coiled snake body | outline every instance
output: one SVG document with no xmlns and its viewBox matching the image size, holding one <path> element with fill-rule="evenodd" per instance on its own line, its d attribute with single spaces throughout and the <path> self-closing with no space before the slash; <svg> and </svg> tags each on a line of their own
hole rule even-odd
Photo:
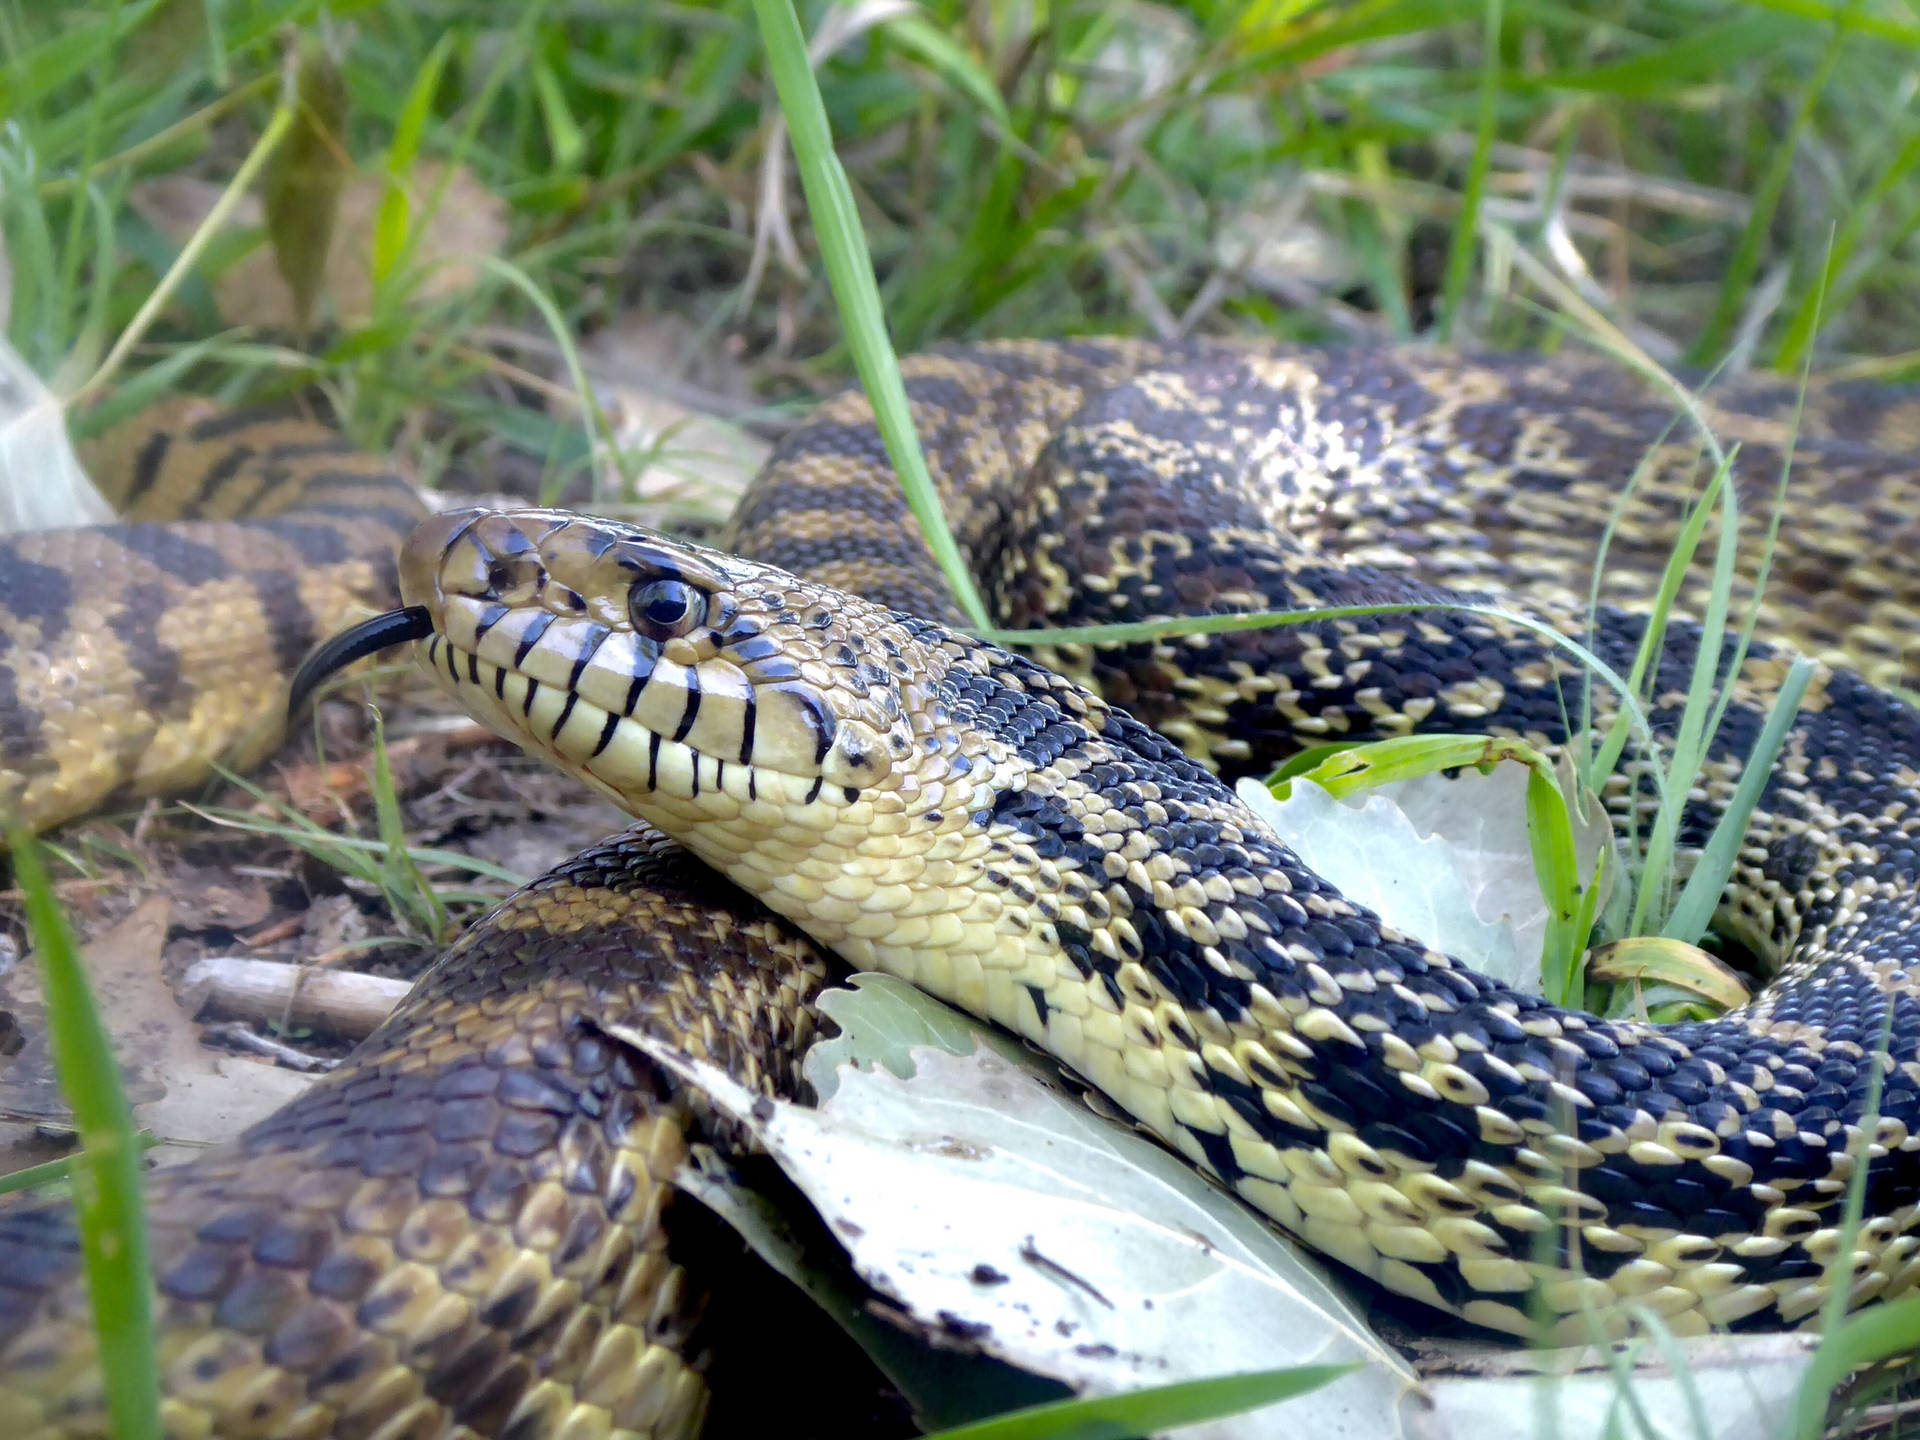
<svg viewBox="0 0 1920 1440">
<path fill-rule="evenodd" d="M 890 477 L 862 399 L 832 400 L 782 446 L 737 513 L 723 553 L 560 512 L 454 513 L 421 523 L 400 556 L 401 631 L 474 714 L 593 783 L 843 959 L 893 971 L 1050 1049 L 1191 1160 L 1306 1242 L 1400 1292 L 1498 1330 L 1569 1335 L 1637 1300 L 1680 1332 L 1804 1322 L 1840 1273 L 1854 1304 L 1907 1289 L 1920 1271 L 1920 1009 L 1913 994 L 1920 716 L 1850 668 L 1820 670 L 1751 829 L 1718 924 L 1781 968 L 1754 1003 L 1718 1021 L 1661 1028 L 1601 1021 L 1513 993 L 1389 928 L 1310 873 L 1218 779 L 1326 739 L 1472 727 L 1561 744 L 1572 665 L 1535 634 L 1497 618 L 1444 610 L 1046 655 L 1054 670 L 966 637 Z M 699 1421 L 684 1293 L 659 1218 L 688 1111 L 642 1061 L 603 1038 L 592 1014 L 622 1013 L 771 1087 L 787 1078 L 822 962 L 796 933 L 636 832 L 545 878 L 478 926 L 346 1067 L 281 1116 L 155 1184 L 155 1225 L 189 1257 L 163 1271 L 169 1420 L 181 1434 L 682 1434 Z M 984 346 L 908 362 L 918 420 L 960 544 L 1008 626 L 1493 593 L 1583 635 L 1586 566 L 1629 472 L 1646 469 L 1613 534 L 1629 607 L 1598 610 L 1592 647 L 1624 671 L 1643 628 L 1634 614 L 1703 470 L 1665 405 L 1595 361 L 1472 360 L 1409 349 L 1297 354 L 1095 341 Z M 1905 397 L 1835 385 L 1809 406 L 1760 630 L 1888 683 L 1909 683 L 1915 495 Z M 57 1206 L 0 1216 L 0 1412 L 32 1434 L 99 1431 L 84 1316 Z M 1791 390 L 1756 382 L 1722 396 L 1713 414 L 1755 518 L 1790 441 Z M 1695 842 L 1726 801 L 1786 658 L 1755 642 L 1687 818 Z M 10 723 L 5 779 L 16 807 L 71 789 Z M 1672 726 L 1701 632 L 1674 626 L 1654 689 L 1656 726 Z M 1858 1153 L 1869 1157 L 1866 1212 L 1851 1258 L 1838 1256 L 1840 1202 Z M 603 928 L 642 952 L 630 971 L 610 963 Z M 1627 773 L 1609 798 L 1623 815 L 1645 799 Z M 0 701 L 37 715 L 43 693 Z"/>
</svg>

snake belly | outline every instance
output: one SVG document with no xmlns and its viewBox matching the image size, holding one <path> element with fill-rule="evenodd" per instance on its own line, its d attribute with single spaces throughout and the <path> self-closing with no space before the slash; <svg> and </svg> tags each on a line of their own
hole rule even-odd
<svg viewBox="0 0 1920 1440">
<path fill-rule="evenodd" d="M 1047 649 L 1051 671 L 968 639 L 899 497 L 862 398 L 831 400 L 782 445 L 742 504 L 725 543 L 809 580 L 626 529 L 549 516 L 451 535 L 441 520 L 415 532 L 410 599 L 469 606 L 423 647 L 440 675 L 503 732 L 587 775 L 850 960 L 887 966 L 1046 1045 L 1281 1225 L 1398 1291 L 1502 1330 L 1573 1333 L 1578 1307 L 1646 1303 L 1679 1330 L 1802 1322 L 1823 1297 L 1853 1147 L 1871 1157 L 1866 1220 L 1851 1258 L 1853 1302 L 1903 1291 L 1914 1279 L 1916 1022 L 1908 969 L 1914 722 L 1905 706 L 1844 668 L 1822 671 L 1752 833 L 1719 923 L 1784 968 L 1751 1007 L 1708 1027 L 1612 1026 L 1511 994 L 1390 930 L 1307 873 L 1209 774 L 1251 771 L 1298 744 L 1427 728 L 1486 729 L 1557 743 L 1566 663 L 1515 627 L 1440 613 L 1106 649 Z M 1306 353 L 1091 341 L 1002 343 L 912 358 L 904 367 L 937 484 L 964 551 L 1006 624 L 1078 623 L 1176 612 L 1492 593 L 1584 634 L 1585 570 L 1625 475 L 1649 461 L 1613 539 L 1623 601 L 1643 601 L 1703 470 L 1697 447 L 1670 434 L 1671 407 L 1592 360 L 1478 360 L 1413 349 Z M 164 1305 L 170 1354 L 200 1357 L 167 1378 L 181 1433 L 250 1433 L 255 1384 L 313 1433 L 491 1434 L 631 1433 L 608 1407 L 657 1405 L 681 1434 L 698 1402 L 583 1393 L 583 1359 L 491 1319 L 465 1336 L 506 1373 L 485 1413 L 450 1411 L 448 1314 L 477 1312 L 472 1280 L 391 1320 L 361 1295 L 323 1297 L 339 1345 L 381 1357 L 383 1408 L 264 1347 L 316 1291 L 320 1249 L 256 1248 L 215 1228 L 233 1285 L 255 1297 L 266 1265 L 283 1309 L 206 1295 Z M 1911 400 L 1864 386 L 1817 391 L 1796 438 L 1790 388 L 1750 381 L 1717 398 L 1715 429 L 1739 442 L 1744 524 L 1755 524 L 1787 448 L 1797 464 L 1760 630 L 1886 683 L 1911 683 L 1913 498 Z M 353 1208 L 367 1184 L 423 1197 L 429 1154 L 349 1127 L 320 1152 L 251 1141 L 226 1150 L 155 1181 L 160 1212 L 199 1222 L 208 1199 L 332 1175 L 315 1227 L 364 1249 L 373 1283 L 411 1284 L 450 1254 L 400 1256 L 393 1210 Z M 102 1433 L 70 1246 L 0 1289 L 0 1409 L 31 1434 Z M 499 912 L 548 965 L 505 988 L 562 1029 L 580 1012 L 560 1001 L 581 929 L 619 903 L 651 918 L 628 935 L 641 958 L 745 899 L 678 889 L 631 865 L 568 915 L 517 898 Z M 125 674 L 125 658 L 60 682 L 68 711 L 21 679 L 0 700 L 0 769 L 16 812 L 41 825 L 88 807 L 47 763 L 47 735 L 109 708 L 80 696 L 91 673 Z M 1693 839 L 1723 803 L 1785 654 L 1757 643 L 1688 818 Z M 147 603 L 8 620 L 12 674 L 43 632 L 145 637 L 186 603 L 154 590 Z M 387 600 L 377 542 L 370 590 L 303 608 L 248 666 L 283 697 L 288 653 Z M 433 974 L 473 967 L 434 1042 L 447 1062 L 472 1062 L 497 969 L 483 939 L 463 941 Z M 368 514 L 391 533 L 410 495 L 377 480 L 382 495 L 287 509 L 281 530 Z M 499 1220 L 474 1198 L 433 1206 L 442 1239 L 464 1257 Z M 181 783 L 130 741 L 87 794 Z M 672 581 L 656 602 L 729 617 L 692 638 L 632 609 L 637 590 Z M 389 1074 L 392 1045 L 374 1036 L 330 1083 L 336 1095 Z M 1603 609 L 1595 648 L 1619 663 L 1640 634 L 1628 612 Z M 1880 1033 L 1891 1036 L 1874 1133 L 1857 1137 Z M 1661 672 L 1682 687 L 1698 631 L 1678 626 Z M 189 488 L 247 471 L 264 447 L 232 461 L 216 455 Z M 553 1269 L 516 1229 L 498 1263 Z M 70 1232 L 45 1209 L 12 1254 Z M 408 1097 L 422 1125 L 458 1104 L 439 1092 Z M 292 496 L 306 460 L 290 454 L 267 489 Z M 32 560 L 69 579 L 83 570 L 55 547 Z M 1630 773 L 1609 796 L 1622 815 L 1639 803 Z M 666 1026 L 680 1037 L 712 1027 L 686 1011 Z M 734 923 L 749 946 L 796 942 Z M 319 555 L 275 559 L 300 580 Z"/>
</svg>

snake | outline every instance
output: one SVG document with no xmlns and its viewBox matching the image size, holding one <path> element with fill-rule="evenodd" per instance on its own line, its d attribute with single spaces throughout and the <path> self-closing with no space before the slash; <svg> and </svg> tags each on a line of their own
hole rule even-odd
<svg viewBox="0 0 1920 1440">
<path fill-rule="evenodd" d="M 1676 1334 L 1812 1323 L 1838 1284 L 1849 1307 L 1905 1293 L 1920 1273 L 1920 1008 L 1914 975 L 1920 719 L 1902 693 L 1913 682 L 1916 405 L 1893 387 L 1754 378 L 1715 386 L 1695 412 L 1726 445 L 1740 533 L 1772 541 L 1732 587 L 1758 618 L 1752 643 L 1703 625 L 1701 581 L 1683 582 L 1646 685 L 1653 734 L 1673 735 L 1703 646 L 1731 694 L 1682 811 L 1681 847 L 1693 854 L 1725 808 L 1794 657 L 1816 661 L 1714 921 L 1771 974 L 1751 1002 L 1716 1019 L 1661 1026 L 1576 1012 L 1493 980 L 1397 929 L 1314 873 L 1230 787 L 1302 747 L 1449 729 L 1513 735 L 1551 751 L 1611 724 L 1616 703 L 1546 631 L 1576 637 L 1618 672 L 1631 668 L 1670 546 L 1716 464 L 1672 399 L 1603 358 L 1091 339 L 984 342 L 912 356 L 901 367 L 942 511 L 999 625 L 1020 632 L 1174 615 L 1343 607 L 1308 624 L 1103 642 L 1044 636 L 1019 653 L 974 636 L 897 483 L 864 394 L 827 399 L 778 445 L 713 548 L 619 521 L 548 509 L 420 512 L 403 478 L 307 425 L 193 409 L 126 442 L 128 524 L 0 542 L 0 796 L 31 825 L 192 782 L 208 755 L 269 750 L 290 691 L 400 642 L 481 722 L 613 799 L 639 823 L 532 884 L 475 925 L 335 1074 L 237 1139 L 150 1179 L 165 1420 L 174 1435 L 694 1435 L 706 1410 L 701 1285 L 668 1223 L 674 1169 L 712 1122 L 701 1101 L 608 1031 L 619 1020 L 729 1068 L 759 1094 L 791 1094 L 831 961 L 886 971 L 1034 1043 L 1281 1230 L 1390 1291 L 1494 1332 L 1564 1341 L 1653 1312 Z M 0 1211 L 0 1416 L 30 1437 L 106 1434 L 99 1373 L 66 1205 L 29 1199 Z M 1655 798 L 1647 764 L 1629 760 L 1603 791 L 1618 824 L 1643 823 Z M 1861 1166 L 1864 1212 L 1844 1255 L 1843 1201 Z M 137 519 L 163 498 L 199 519 Z M 1588 584 L 1604 537 L 1607 591 Z"/>
</svg>

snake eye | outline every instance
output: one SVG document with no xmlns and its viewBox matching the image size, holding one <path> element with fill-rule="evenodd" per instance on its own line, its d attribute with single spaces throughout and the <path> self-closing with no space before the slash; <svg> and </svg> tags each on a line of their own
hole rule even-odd
<svg viewBox="0 0 1920 1440">
<path fill-rule="evenodd" d="M 685 582 L 675 579 L 664 579 L 651 582 L 635 590 L 629 605 L 635 628 L 649 639 L 662 641 L 682 635 L 692 628 L 703 609 L 699 592 Z"/>
</svg>

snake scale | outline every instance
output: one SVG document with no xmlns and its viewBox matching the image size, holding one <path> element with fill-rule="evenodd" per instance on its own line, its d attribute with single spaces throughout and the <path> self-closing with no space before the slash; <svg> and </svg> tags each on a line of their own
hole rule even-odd
<svg viewBox="0 0 1920 1440">
<path fill-rule="evenodd" d="M 788 1090 L 828 951 L 900 975 L 1047 1048 L 1206 1172 L 1305 1242 L 1400 1293 L 1499 1331 L 1568 1335 L 1637 1301 L 1680 1332 L 1804 1323 L 1841 1273 L 1853 1304 L 1901 1292 L 1920 1274 L 1920 1011 L 1914 981 L 1920 717 L 1885 686 L 1913 684 L 1916 408 L 1906 393 L 1837 383 L 1815 389 L 1795 432 L 1793 387 L 1758 379 L 1716 389 L 1710 412 L 1755 525 L 1791 443 L 1795 468 L 1760 625 L 1685 822 L 1694 843 L 1725 803 L 1793 646 L 1823 660 L 1750 831 L 1716 926 L 1779 970 L 1751 1004 L 1719 1020 L 1660 1028 L 1603 1021 L 1512 992 L 1396 932 L 1308 871 L 1222 783 L 1307 743 L 1466 728 L 1564 743 L 1571 661 L 1502 618 L 1444 610 L 1020 657 L 968 637 L 895 487 L 863 397 L 830 399 L 777 448 L 716 551 L 564 512 L 454 512 L 421 522 L 401 481 L 309 429 L 218 415 L 176 417 L 125 446 L 123 494 L 211 518 L 12 539 L 0 548 L 0 800 L 44 826 L 126 788 L 159 792 L 193 780 L 196 752 L 270 744 L 289 671 L 313 642 L 365 617 L 325 663 L 404 637 L 477 717 L 609 794 L 647 823 L 538 880 L 473 928 L 337 1074 L 244 1136 L 152 1181 L 168 1427 L 177 1435 L 690 1435 L 703 1413 L 699 1303 L 662 1220 L 697 1107 L 599 1027 L 609 1017 L 649 1028 L 771 1093 Z M 1594 358 L 1476 358 L 1411 348 L 1310 351 L 1092 340 L 984 344 L 910 359 L 907 382 L 946 514 L 1001 623 L 1020 628 L 1201 611 L 1491 596 L 1583 636 L 1593 546 L 1636 466 L 1643 479 L 1618 516 L 1592 647 L 1625 670 L 1668 542 L 1706 472 L 1667 402 Z M 105 1433 L 65 1207 L 32 1200 L 0 1212 L 0 1416 L 27 1437 Z M 1671 729 L 1701 631 L 1674 625 L 1653 688 L 1655 725 Z M 1837 1256 L 1839 1202 L 1859 1153 L 1869 1157 L 1866 1214 L 1851 1257 Z M 1646 785 L 1624 770 L 1606 796 L 1621 821 L 1645 809 Z"/>
</svg>

